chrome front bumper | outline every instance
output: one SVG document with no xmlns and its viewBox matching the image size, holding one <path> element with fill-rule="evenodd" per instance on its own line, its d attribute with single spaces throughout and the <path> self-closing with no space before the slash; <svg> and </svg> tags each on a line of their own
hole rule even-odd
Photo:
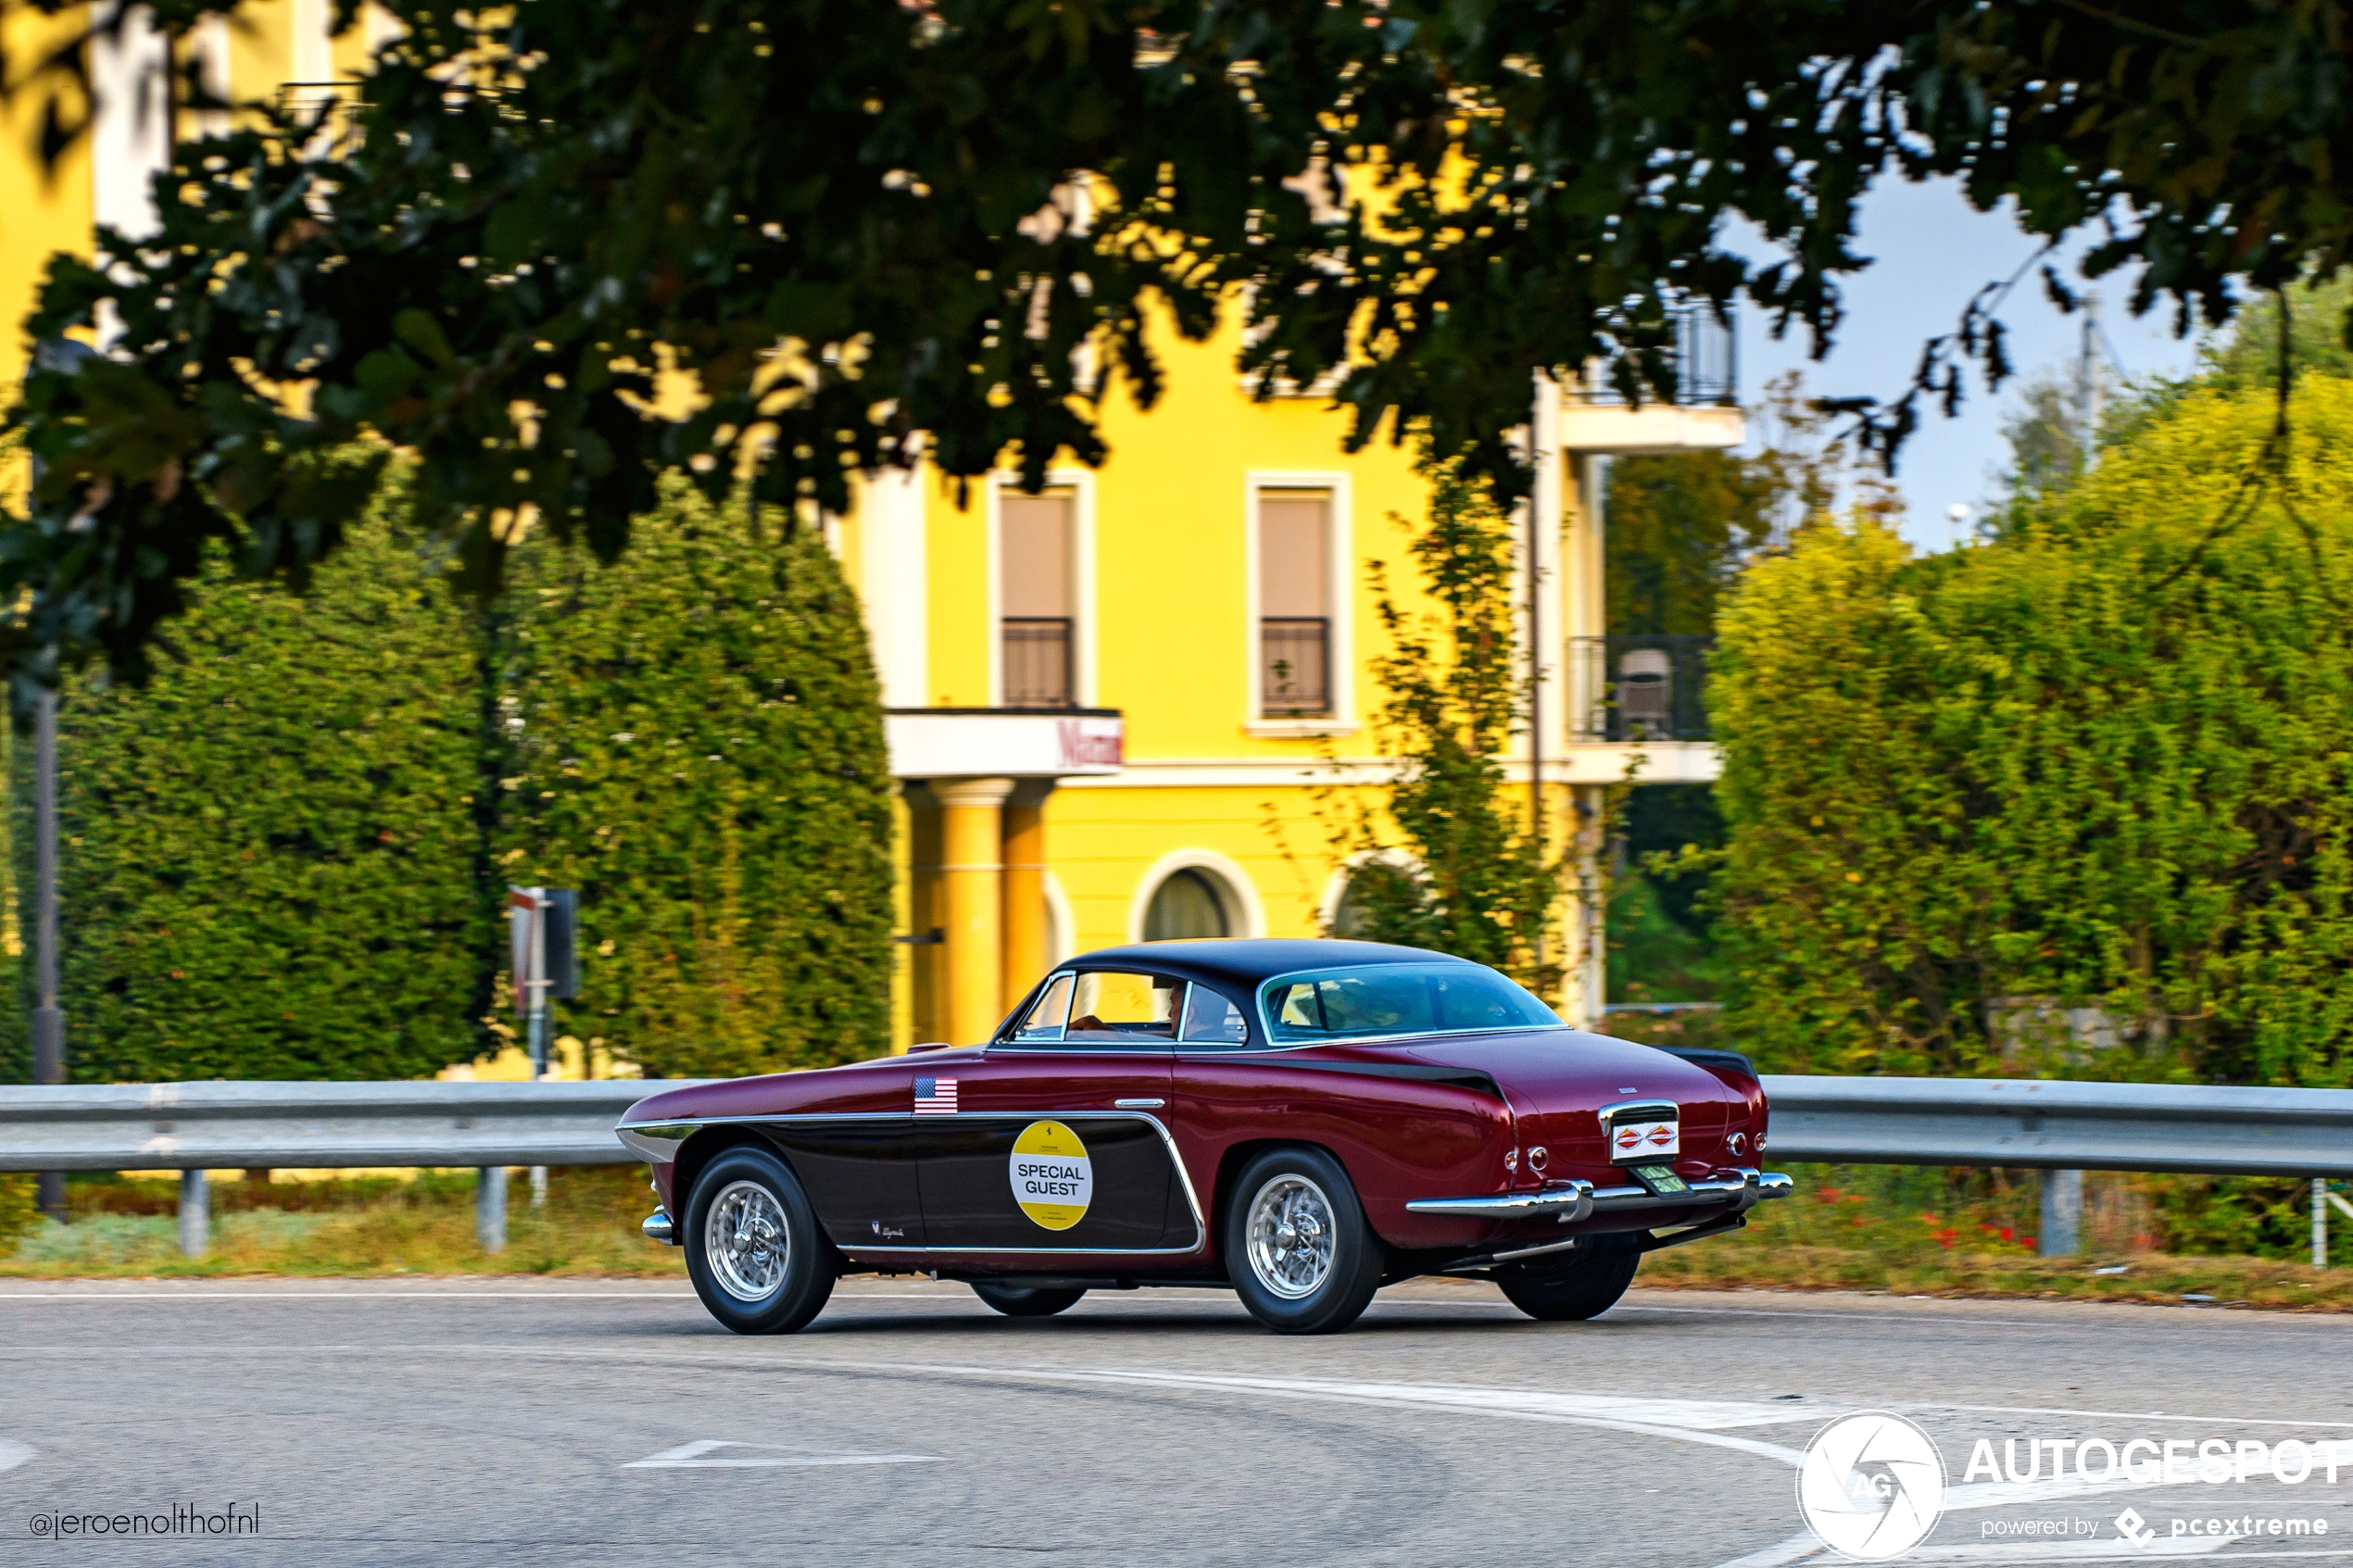
<svg viewBox="0 0 2353 1568">
<path fill-rule="evenodd" d="M 1794 1184 L 1788 1174 L 1742 1168 L 1689 1183 L 1686 1192 L 1660 1196 L 1640 1185 L 1597 1188 L 1588 1181 L 1573 1180 L 1537 1191 L 1482 1197 L 1412 1200 L 1405 1205 L 1410 1212 L 1508 1221 L 1554 1216 L 1561 1224 L 1578 1223 L 1598 1215 L 1638 1210 L 1676 1209 L 1730 1200 L 1730 1212 L 1740 1213 L 1767 1199 L 1789 1196 Z"/>
<path fill-rule="evenodd" d="M 661 1245 L 678 1245 L 672 1218 L 665 1210 L 657 1210 L 641 1223 L 641 1231 L 649 1239 Z"/>
</svg>

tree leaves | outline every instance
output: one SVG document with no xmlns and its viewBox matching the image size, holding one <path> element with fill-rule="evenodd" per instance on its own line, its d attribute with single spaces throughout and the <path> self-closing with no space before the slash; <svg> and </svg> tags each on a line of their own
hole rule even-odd
<svg viewBox="0 0 2353 1568">
<path fill-rule="evenodd" d="M 2271 394 L 2193 391 L 2105 451 L 2099 468 L 2043 506 L 2032 527 L 1979 547 L 1915 561 L 1892 533 L 1869 525 L 1816 525 L 1790 556 L 1755 567 L 1728 610 L 1711 687 L 1730 837 L 1715 886 L 1738 972 L 1728 1025 L 1768 1063 L 1807 1072 L 2062 1072 L 2065 1075 L 2343 1085 L 2353 1068 L 2353 628 L 2342 609 L 2353 526 L 2353 382 L 2315 377 L 2298 395 L 2283 483 L 2247 491 L 2242 477 L 2273 439 Z M 2326 546 L 2315 560 L 2287 495 Z"/>
<path fill-rule="evenodd" d="M 228 134 L 183 144 L 157 187 L 158 232 L 101 236 L 102 265 L 59 258 L 31 325 L 42 336 L 120 323 L 111 349 L 142 393 L 58 368 L 36 372 L 16 420 L 44 469 L 31 518 L 0 545 L 0 591 L 31 588 L 31 611 L 0 627 L 0 657 L 101 658 L 132 677 L 211 537 L 239 540 L 285 509 L 266 469 L 226 458 L 258 431 L 289 456 L 376 437 L 419 459 L 413 522 L 456 539 L 467 587 L 497 591 L 512 519 L 525 510 L 611 559 L 662 475 L 683 475 L 715 502 L 747 471 L 763 506 L 845 510 L 852 474 L 925 457 L 954 477 L 1105 457 L 1096 414 L 1104 396 L 1159 397 L 1158 333 L 1201 338 L 1237 315 L 1249 327 L 1237 368 L 1262 392 L 1331 381 L 1353 445 L 1415 435 L 1508 500 L 1527 483 L 1518 445 L 1533 374 L 1598 375 L 1626 395 L 1671 395 L 1675 370 L 1659 327 L 1670 302 L 1746 300 L 1823 344 L 1838 330 L 1857 200 L 1875 178 L 1956 175 L 1981 206 L 2009 199 L 2036 236 L 2099 225 L 2093 273 L 2141 262 L 2136 309 L 2171 296 L 2188 321 L 2228 317 L 2235 286 L 2262 290 L 2344 258 L 2353 214 L 2334 176 L 2353 104 L 2338 2 L 2259 9 L 2174 0 L 2133 13 L 2020 3 L 1863 6 L 1817 0 L 1346 0 L 1329 5 L 814 0 L 526 0 L 510 7 L 392 0 L 398 24 L 349 112 L 255 105 Z M 1951 406 L 1968 363 L 2002 376 L 2000 320 L 1975 300 L 1902 398 L 1850 401 L 1862 437 L 1891 462 L 1926 395 Z M 244 559 L 255 572 L 296 575 L 337 537 L 333 517 Z M 1761 268 L 1718 243 L 1738 220 L 1782 254 Z"/>
</svg>

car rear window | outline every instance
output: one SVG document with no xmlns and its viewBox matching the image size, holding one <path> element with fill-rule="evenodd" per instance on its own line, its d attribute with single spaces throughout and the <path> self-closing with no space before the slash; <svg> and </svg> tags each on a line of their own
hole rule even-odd
<svg viewBox="0 0 2353 1568">
<path fill-rule="evenodd" d="M 1566 1026 L 1551 1009 L 1511 979 L 1483 966 L 1466 964 L 1400 964 L 1302 972 L 1271 979 L 1261 986 L 1262 1008 L 1270 1038 L 1278 1045 L 1361 1036 L 1444 1033 L 1473 1030 Z"/>
</svg>

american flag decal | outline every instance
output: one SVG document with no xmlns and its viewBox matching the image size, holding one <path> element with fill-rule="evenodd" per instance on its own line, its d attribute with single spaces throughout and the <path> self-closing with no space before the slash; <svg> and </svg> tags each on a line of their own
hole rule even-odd
<svg viewBox="0 0 2353 1568">
<path fill-rule="evenodd" d="M 952 1077 L 921 1077 L 914 1081 L 914 1114 L 918 1116 L 932 1115 L 953 1115 L 958 1112 L 957 1080 Z"/>
</svg>

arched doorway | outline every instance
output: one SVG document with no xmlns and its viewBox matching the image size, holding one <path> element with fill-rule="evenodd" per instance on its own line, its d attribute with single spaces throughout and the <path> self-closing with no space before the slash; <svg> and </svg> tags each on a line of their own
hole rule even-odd
<svg viewBox="0 0 2353 1568">
<path fill-rule="evenodd" d="M 1207 872 L 1196 868 L 1182 868 L 1169 874 L 1153 892 L 1144 921 L 1143 939 L 1149 941 L 1227 937 L 1232 933 L 1225 898 Z"/>
</svg>

